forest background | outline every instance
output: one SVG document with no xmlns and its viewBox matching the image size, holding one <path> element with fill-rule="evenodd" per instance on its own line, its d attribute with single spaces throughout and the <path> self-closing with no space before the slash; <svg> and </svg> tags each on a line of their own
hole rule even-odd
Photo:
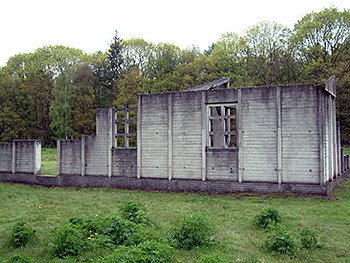
<svg viewBox="0 0 350 263">
<path fill-rule="evenodd" d="M 11 57 L 4 67 L 0 67 L 0 141 L 11 141 L 17 139 L 40 139 L 45 147 L 55 146 L 57 139 L 77 139 L 84 135 L 91 135 L 95 133 L 95 116 L 97 108 L 124 107 L 135 107 L 137 103 L 137 93 L 178 91 L 206 83 L 221 77 L 231 77 L 231 87 L 265 86 L 304 83 L 322 83 L 332 76 L 336 75 L 337 93 L 337 119 L 340 123 L 343 146 L 350 146 L 350 9 L 338 10 L 335 6 L 318 12 L 309 13 L 296 22 L 293 30 L 274 22 L 264 21 L 248 28 L 243 36 L 230 32 L 222 34 L 221 38 L 214 42 L 202 53 L 195 45 L 184 50 L 171 43 L 152 43 L 140 38 L 122 40 L 116 31 L 107 51 L 88 54 L 79 49 L 65 46 L 44 46 L 31 53 L 21 53 Z"/>
</svg>

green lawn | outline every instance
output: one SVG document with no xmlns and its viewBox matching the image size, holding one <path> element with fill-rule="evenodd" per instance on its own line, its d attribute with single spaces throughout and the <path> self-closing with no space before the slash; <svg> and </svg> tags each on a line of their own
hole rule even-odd
<svg viewBox="0 0 350 263">
<path fill-rule="evenodd" d="M 42 148 L 41 155 L 41 174 L 44 175 L 57 175 L 57 149 L 55 148 Z"/>
<path fill-rule="evenodd" d="M 302 196 L 289 194 L 273 195 L 238 194 L 234 195 L 201 195 L 189 193 L 174 193 L 133 191 L 112 189 L 99 189 L 49 188 L 6 183 L 0 183 L 0 262 L 6 262 L 15 255 L 27 255 L 31 257 L 33 262 L 92 262 L 102 252 L 96 252 L 70 259 L 58 259 L 51 256 L 51 249 L 50 234 L 54 228 L 65 222 L 73 216 L 80 216 L 86 218 L 95 218 L 100 216 L 118 214 L 118 206 L 125 201 L 133 200 L 138 201 L 145 205 L 150 214 L 152 223 L 152 231 L 163 236 L 167 236 L 167 231 L 172 227 L 178 227 L 182 218 L 186 216 L 207 214 L 217 227 L 216 236 L 218 244 L 209 248 L 196 248 L 188 251 L 184 250 L 175 250 L 173 257 L 173 262 L 198 262 L 202 256 L 216 254 L 228 262 L 350 262 L 350 198 L 349 179 L 341 184 L 341 189 L 335 189 L 332 197 Z M 271 206 L 276 207 L 284 216 L 283 225 L 295 233 L 306 227 L 313 230 L 317 230 L 323 241 L 323 248 L 312 251 L 306 251 L 295 259 L 282 255 L 273 256 L 264 249 L 264 243 L 269 234 L 253 227 L 253 217 L 263 209 Z M 13 249 L 4 245 L 10 233 L 9 228 L 21 220 L 25 220 L 37 231 L 40 242 L 28 247 L 20 249 Z"/>
<path fill-rule="evenodd" d="M 330 197 L 304 196 L 289 194 L 272 194 L 268 195 L 248 194 L 222 195 L 201 195 L 190 193 L 173 193 L 132 191 L 112 189 L 101 189 L 49 188 L 16 184 L 0 183 L 0 263 L 7 263 L 11 257 L 17 255 L 28 256 L 32 258 L 32 262 L 93 262 L 99 256 L 104 256 L 103 252 L 96 252 L 69 259 L 57 259 L 51 255 L 52 245 L 50 234 L 54 229 L 74 216 L 80 216 L 86 218 L 95 218 L 106 215 L 119 214 L 118 206 L 125 201 L 133 200 L 138 201 L 145 205 L 150 214 L 152 222 L 152 230 L 159 235 L 166 237 L 170 228 L 179 226 L 182 218 L 186 216 L 197 215 L 208 215 L 217 227 L 216 236 L 218 244 L 209 248 L 196 248 L 192 250 L 175 250 L 173 257 L 173 262 L 199 262 L 203 256 L 216 254 L 227 262 L 350 262 L 350 178 L 335 189 Z M 293 259 L 285 255 L 271 255 L 264 246 L 269 234 L 253 227 L 254 216 L 263 209 L 271 206 L 277 208 L 284 216 L 283 225 L 293 233 L 297 235 L 304 227 L 317 231 L 322 241 L 322 248 L 312 251 L 305 251 Z M 25 220 L 38 232 L 39 242 L 25 248 L 13 249 L 6 246 L 5 242 L 10 233 L 9 228 L 21 220 Z M 57 155 L 56 149 L 48 149 L 42 148 L 42 174 L 49 175 L 56 175 L 57 163 L 56 159 Z M 350 154 L 350 148 L 345 148 L 345 154 Z"/>
</svg>

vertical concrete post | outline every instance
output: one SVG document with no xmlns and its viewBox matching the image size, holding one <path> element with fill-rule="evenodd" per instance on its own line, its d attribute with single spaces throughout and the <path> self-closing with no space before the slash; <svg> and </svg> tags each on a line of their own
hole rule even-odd
<svg viewBox="0 0 350 263">
<path fill-rule="evenodd" d="M 328 150 L 329 148 L 328 155 L 328 161 L 329 165 L 328 176 L 328 180 L 334 181 L 333 180 L 333 170 L 334 164 L 333 153 L 334 155 L 333 148 L 333 116 L 332 97 L 330 96 L 328 96 L 328 125 L 329 129 L 328 138 Z"/>
<path fill-rule="evenodd" d="M 173 95 L 172 93 L 168 93 L 168 179 L 172 181 L 173 173 L 173 130 L 172 132 L 173 126 L 173 118 L 172 114 L 173 104 Z"/>
<path fill-rule="evenodd" d="M 12 141 L 12 174 L 15 174 L 16 172 L 16 142 L 14 141 Z"/>
<path fill-rule="evenodd" d="M 81 159 L 82 157 L 81 162 L 81 175 L 84 176 L 85 176 L 86 171 L 85 160 L 85 146 L 86 136 L 83 135 L 81 139 Z"/>
<path fill-rule="evenodd" d="M 238 152 L 238 182 L 241 183 L 243 182 L 243 173 L 244 169 L 243 162 L 243 158 L 242 139 L 243 135 L 242 124 L 242 90 L 240 87 L 238 90 L 238 98 L 237 117 L 237 130 L 238 134 L 237 138 Z"/>
<path fill-rule="evenodd" d="M 111 177 L 112 175 L 112 152 L 113 142 L 115 139 L 115 113 L 114 109 L 108 109 L 108 126 L 107 124 L 108 129 L 107 133 L 108 143 L 108 153 L 107 151 L 108 157 L 107 165 L 108 167 L 108 177 Z"/>
<path fill-rule="evenodd" d="M 34 175 L 40 175 L 41 173 L 41 142 L 40 140 L 36 140 L 32 143 L 34 143 Z"/>
<path fill-rule="evenodd" d="M 61 171 L 60 169 L 61 167 L 61 140 L 57 140 L 57 175 L 60 175 Z"/>
<path fill-rule="evenodd" d="M 124 110 L 124 140 L 125 148 L 129 148 L 129 137 L 127 136 L 129 132 L 129 127 L 128 122 L 129 116 L 129 112 L 126 107 Z"/>
<path fill-rule="evenodd" d="M 341 173 L 341 140 L 340 127 L 340 123 L 338 122 L 336 122 L 337 140 L 337 175 L 340 175 Z"/>
<path fill-rule="evenodd" d="M 139 94 L 136 96 L 138 97 L 137 102 L 137 177 L 138 179 L 141 178 L 142 173 L 141 166 L 141 160 L 142 146 L 141 133 L 142 125 L 141 127 L 142 119 L 142 96 L 143 95 Z"/>
<path fill-rule="evenodd" d="M 331 97 L 332 99 L 332 116 L 333 135 L 332 139 L 333 139 L 332 147 L 333 145 L 333 178 L 336 178 L 338 175 L 338 141 L 338 137 L 337 133 L 338 133 L 337 129 L 336 114 L 336 108 L 335 99 L 332 95 Z"/>
<path fill-rule="evenodd" d="M 276 90 L 277 94 L 276 95 L 277 102 L 276 100 L 277 108 L 277 174 L 278 184 L 281 185 L 282 183 L 282 143 L 281 126 L 282 122 L 281 118 L 281 87 L 277 87 Z"/>
<path fill-rule="evenodd" d="M 325 169 L 326 171 L 325 162 L 325 154 L 324 154 L 326 150 L 325 140 L 326 138 L 325 134 L 324 117 L 324 100 L 323 93 L 321 89 L 318 89 L 318 114 L 319 114 L 318 118 L 319 138 L 319 168 L 320 172 L 319 177 L 319 181 L 320 185 L 324 185 L 325 183 Z"/>
<path fill-rule="evenodd" d="M 209 135 L 208 132 L 208 115 L 206 101 L 206 95 L 207 95 L 206 91 L 202 91 L 202 99 L 201 97 L 202 103 L 201 102 L 202 106 L 202 181 L 205 181 L 206 179 L 206 153 L 207 139 Z"/>
<path fill-rule="evenodd" d="M 344 172 L 344 150 L 341 146 L 340 151 L 340 160 L 341 174 Z"/>
</svg>

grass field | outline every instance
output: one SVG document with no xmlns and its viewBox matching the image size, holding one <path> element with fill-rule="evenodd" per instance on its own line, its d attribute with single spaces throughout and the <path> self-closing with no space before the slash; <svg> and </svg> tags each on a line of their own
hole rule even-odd
<svg viewBox="0 0 350 263">
<path fill-rule="evenodd" d="M 350 262 L 350 196 L 349 179 L 341 184 L 341 189 L 335 189 L 332 197 L 302 196 L 289 194 L 279 195 L 256 195 L 252 194 L 220 195 L 204 195 L 180 193 L 149 192 L 108 189 L 49 188 L 5 183 L 0 183 L 0 262 L 6 262 L 15 255 L 29 255 L 36 262 L 91 262 L 94 258 L 88 256 L 64 260 L 50 257 L 50 247 L 49 234 L 56 227 L 65 222 L 73 216 L 80 216 L 88 218 L 118 213 L 118 207 L 123 201 L 134 200 L 146 205 L 151 217 L 154 231 L 161 235 L 166 236 L 169 228 L 179 226 L 181 219 L 186 216 L 207 214 L 217 227 L 216 236 L 219 243 L 211 248 L 198 248 L 191 250 L 176 250 L 173 256 L 174 262 L 197 262 L 203 256 L 215 253 L 228 262 Z M 253 227 L 253 218 L 262 209 L 271 206 L 276 207 L 284 216 L 283 225 L 295 233 L 306 227 L 313 230 L 317 230 L 322 239 L 323 248 L 312 251 L 308 251 L 294 259 L 284 255 L 273 256 L 265 250 L 264 243 L 269 234 Z M 23 219 L 38 231 L 40 243 L 21 249 L 12 249 L 4 245 L 10 233 L 9 227 Z"/>
<path fill-rule="evenodd" d="M 57 149 L 55 148 L 42 148 L 41 155 L 42 156 L 41 163 L 41 174 L 44 175 L 57 175 Z"/>
<path fill-rule="evenodd" d="M 271 194 L 267 195 L 247 194 L 223 195 L 201 195 L 190 193 L 174 193 L 131 191 L 114 189 L 101 189 L 50 188 L 4 183 L 0 183 L 0 263 L 7 263 L 15 255 L 30 256 L 33 262 L 95 262 L 96 254 L 83 255 L 77 258 L 65 259 L 54 258 L 50 253 L 52 246 L 50 239 L 50 233 L 73 216 L 80 216 L 86 218 L 90 218 L 120 213 L 118 207 L 125 201 L 134 200 L 146 205 L 151 217 L 154 232 L 165 237 L 171 227 L 178 227 L 182 218 L 186 216 L 197 215 L 208 215 L 217 227 L 216 236 L 218 244 L 209 248 L 197 248 L 190 250 L 176 250 L 172 257 L 174 262 L 199 262 L 203 256 L 216 254 L 226 262 L 350 262 L 350 178 L 335 189 L 330 197 L 310 196 L 304 196 L 289 194 Z M 322 248 L 312 251 L 305 251 L 293 259 L 285 255 L 271 255 L 264 245 L 270 234 L 253 227 L 253 220 L 256 214 L 263 209 L 271 206 L 279 209 L 284 217 L 283 225 L 296 235 L 301 229 L 306 228 L 317 231 Z M 25 220 L 38 232 L 39 242 L 25 248 L 13 249 L 4 244 L 10 233 L 10 227 L 21 220 Z M 56 149 L 42 149 L 42 174 L 49 175 L 56 175 L 57 164 L 56 159 Z M 345 154 L 350 154 L 350 148 L 345 148 Z"/>
</svg>

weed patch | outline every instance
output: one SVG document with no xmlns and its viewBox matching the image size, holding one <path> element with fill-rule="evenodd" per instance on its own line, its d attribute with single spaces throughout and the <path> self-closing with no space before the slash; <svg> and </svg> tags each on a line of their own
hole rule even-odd
<svg viewBox="0 0 350 263">
<path fill-rule="evenodd" d="M 265 208 L 259 213 L 255 216 L 254 221 L 255 225 L 259 228 L 267 230 L 271 224 L 273 226 L 275 225 L 282 222 L 283 218 L 277 208 L 271 207 L 267 207 L 269 208 Z"/>
<path fill-rule="evenodd" d="M 20 221 L 15 224 L 11 227 L 10 237 L 7 240 L 7 245 L 14 248 L 26 247 L 30 242 L 38 240 L 37 239 L 37 237 L 36 230 L 34 229 L 24 221 Z"/>
<path fill-rule="evenodd" d="M 215 226 L 212 221 L 210 221 L 209 217 L 202 215 L 195 215 L 195 216 L 184 218 L 182 224 L 181 228 L 175 228 L 171 229 L 170 234 L 170 238 L 172 243 L 175 248 L 190 249 L 196 247 L 205 246 L 209 246 L 215 243 L 216 241 L 214 236 Z"/>
</svg>

